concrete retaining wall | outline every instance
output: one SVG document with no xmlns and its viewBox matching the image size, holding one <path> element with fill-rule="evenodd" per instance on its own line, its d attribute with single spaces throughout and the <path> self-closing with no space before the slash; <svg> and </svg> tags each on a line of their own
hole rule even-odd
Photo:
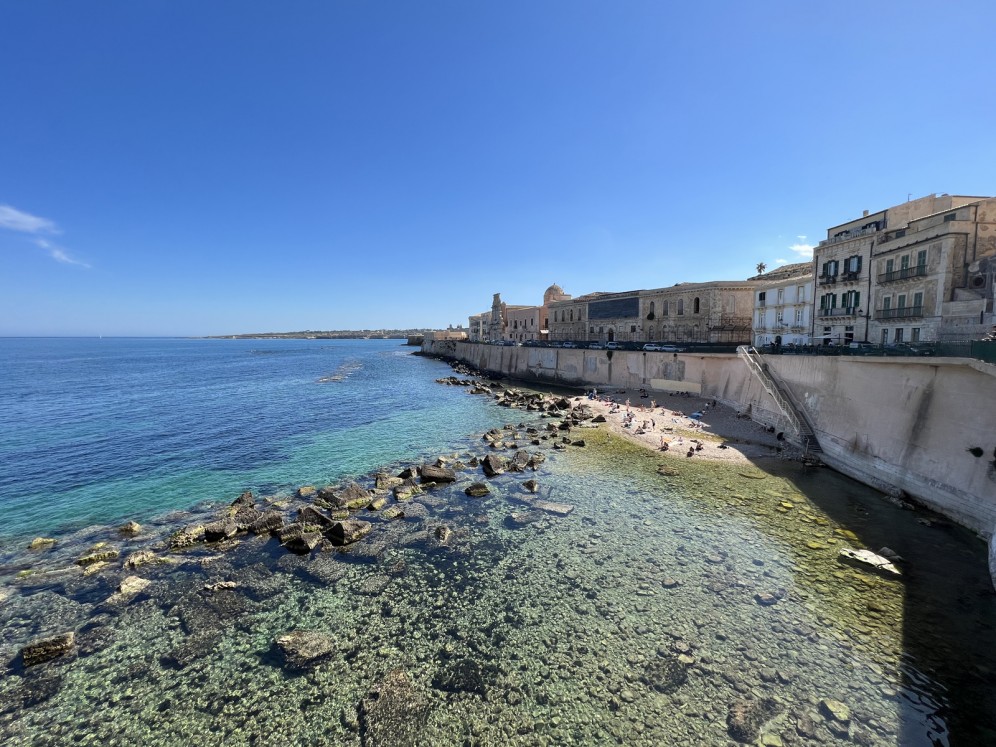
<svg viewBox="0 0 996 747">
<path fill-rule="evenodd" d="M 768 367 L 806 412 L 822 447 L 824 463 L 865 483 L 894 494 L 903 491 L 921 503 L 988 537 L 996 526 L 996 366 L 965 359 L 766 356 Z M 787 424 L 778 407 L 742 361 L 734 355 L 582 350 L 499 346 L 465 343 L 442 342 L 423 346 L 427 352 L 455 357 L 479 368 L 526 381 L 535 380 L 567 386 L 696 391 L 750 414 L 757 421 L 783 429 Z M 982 449 L 982 457 L 973 456 L 972 449 Z"/>
</svg>

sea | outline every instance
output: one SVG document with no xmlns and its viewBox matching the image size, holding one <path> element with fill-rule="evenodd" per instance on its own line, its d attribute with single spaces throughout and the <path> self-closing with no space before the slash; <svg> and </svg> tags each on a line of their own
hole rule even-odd
<svg viewBox="0 0 996 747">
<path fill-rule="evenodd" d="M 807 744 L 922 745 L 996 744 L 996 605 L 981 539 L 938 515 L 889 498 L 838 473 L 771 456 L 746 465 L 712 464 L 647 451 L 596 427 L 561 428 L 562 419 L 537 409 L 510 408 L 468 386 L 436 383 L 454 371 L 394 340 L 73 339 L 0 339 L 0 743 L 15 745 L 618 745 Z M 170 549 L 176 531 L 214 520 L 248 490 L 258 508 L 293 516 L 306 502 L 300 488 L 374 487 L 374 478 L 437 462 L 455 467 L 457 479 L 401 501 L 387 495 L 392 512 L 357 510 L 372 532 L 354 545 L 291 553 L 274 537 L 242 533 L 230 539 Z M 837 561 L 842 546 L 898 554 L 902 578 L 884 577 Z M 21 650 L 32 641 L 72 631 L 72 649 L 51 661 L 26 667 Z M 487 454 L 530 456 L 526 469 L 487 477 L 478 464 Z M 488 495 L 470 498 L 464 490 L 473 482 L 487 483 Z M 93 553 L 107 555 L 105 565 L 76 563 Z M 142 525 L 137 535 L 118 531 L 128 521 Z M 508 380 L 491 387 L 534 388 Z"/>
</svg>

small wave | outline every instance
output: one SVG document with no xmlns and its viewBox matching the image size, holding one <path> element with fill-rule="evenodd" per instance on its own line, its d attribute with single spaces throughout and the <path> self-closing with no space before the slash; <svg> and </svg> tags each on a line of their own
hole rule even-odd
<svg viewBox="0 0 996 747">
<path fill-rule="evenodd" d="M 363 367 L 362 363 L 358 361 L 347 361 L 342 364 L 330 375 L 317 379 L 318 383 L 332 383 L 341 382 Z"/>
</svg>

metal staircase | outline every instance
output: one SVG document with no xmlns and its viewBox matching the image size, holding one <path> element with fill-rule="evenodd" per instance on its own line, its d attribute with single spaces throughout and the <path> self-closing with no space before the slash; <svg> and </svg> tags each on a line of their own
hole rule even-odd
<svg viewBox="0 0 996 747">
<path fill-rule="evenodd" d="M 745 362 L 780 408 L 793 429 L 798 433 L 800 441 L 807 452 L 823 453 L 813 430 L 801 409 L 795 406 L 791 399 L 771 374 L 757 351 L 750 346 L 740 346 L 737 348 L 738 356 Z"/>
</svg>

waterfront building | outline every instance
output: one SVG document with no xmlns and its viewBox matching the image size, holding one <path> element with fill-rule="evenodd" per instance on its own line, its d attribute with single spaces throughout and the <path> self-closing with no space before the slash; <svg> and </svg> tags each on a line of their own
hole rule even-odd
<svg viewBox="0 0 996 747">
<path fill-rule="evenodd" d="M 907 281 L 925 277 L 900 266 L 904 249 L 909 243 L 895 240 L 904 238 L 912 222 L 951 211 L 987 198 L 931 194 L 871 214 L 866 209 L 861 217 L 830 228 L 814 253 L 815 288 L 812 342 L 825 345 L 845 345 L 853 341 L 882 342 L 882 329 L 892 342 L 898 328 L 900 339 L 909 339 L 913 329 L 922 329 L 923 301 L 928 290 L 907 288 L 907 293 L 879 289 L 879 285 L 910 286 Z M 944 268 L 941 259 L 942 247 L 935 247 L 936 262 L 933 266 L 938 273 L 952 273 L 954 258 L 949 251 Z M 955 285 L 964 289 L 963 280 L 951 280 L 955 283 L 941 282 L 953 302 Z M 930 309 L 937 313 L 932 328 L 939 328 L 942 309 Z M 900 302 L 899 296 L 903 296 L 904 310 L 900 312 L 891 304 Z M 895 266 L 886 270 L 890 258 Z M 872 305 L 880 299 L 883 307 Z M 918 298 L 920 303 L 917 308 L 912 304 Z"/>
<path fill-rule="evenodd" d="M 996 273 L 996 198 L 981 199 L 952 197 L 950 206 L 900 226 L 891 226 L 881 234 L 872 250 L 874 268 L 869 339 L 884 344 L 927 342 L 958 342 L 982 338 L 996 322 L 994 311 L 994 277 Z"/>
<path fill-rule="evenodd" d="M 550 339 L 556 341 L 631 341 L 640 339 L 639 290 L 618 293 L 596 292 L 570 299 L 550 303 Z"/>
<path fill-rule="evenodd" d="M 756 278 L 758 285 L 755 291 L 753 330 L 753 345 L 758 346 L 771 344 L 778 345 L 810 345 L 811 319 L 813 304 L 814 280 L 811 261 L 783 266 Z"/>
<path fill-rule="evenodd" d="M 572 299 L 560 286 L 554 283 L 545 290 L 542 305 L 510 305 L 502 301 L 499 293 L 494 294 L 491 310 L 469 317 L 470 334 L 469 339 L 474 342 L 491 341 L 506 341 L 523 342 L 549 339 L 549 305 L 554 302 Z"/>
<path fill-rule="evenodd" d="M 698 283 L 680 283 L 670 287 L 640 291 L 640 312 L 643 328 L 641 340 L 670 343 L 687 343 L 750 344 L 754 295 L 757 278 L 744 281 L 713 281 Z"/>
</svg>

